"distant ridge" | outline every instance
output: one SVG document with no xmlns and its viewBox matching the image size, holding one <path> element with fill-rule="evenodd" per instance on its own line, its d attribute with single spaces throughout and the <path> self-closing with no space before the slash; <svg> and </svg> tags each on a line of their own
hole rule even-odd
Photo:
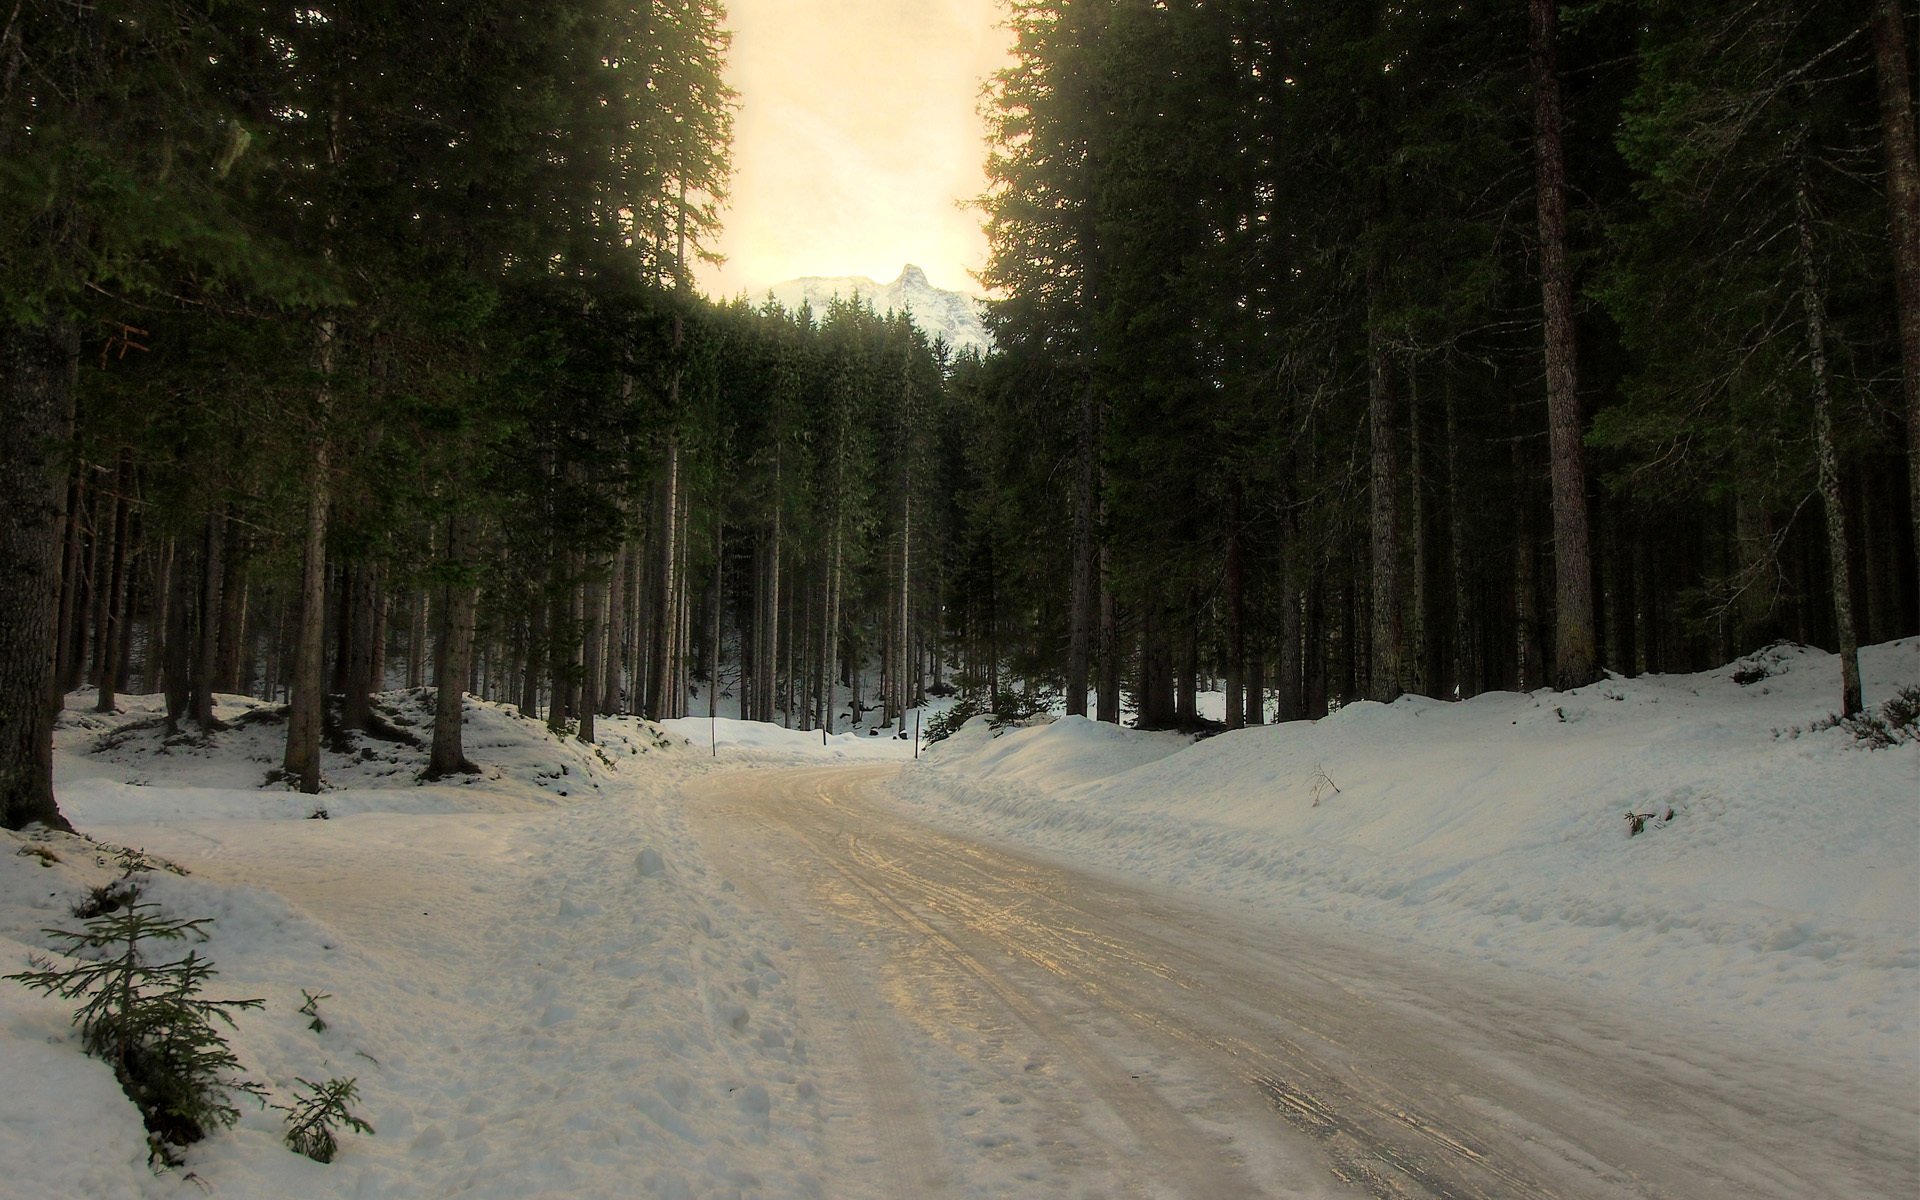
<svg viewBox="0 0 1920 1200">
<path fill-rule="evenodd" d="M 942 337 L 957 355 L 973 348 L 985 355 L 991 348 L 991 339 L 982 320 L 983 302 L 977 297 L 932 286 L 920 267 L 907 263 L 894 281 L 883 285 L 865 276 L 803 277 L 783 282 L 766 289 L 779 304 L 792 310 L 804 302 L 820 313 L 835 296 L 868 301 L 878 312 L 909 310 L 916 324 L 931 337 Z"/>
</svg>

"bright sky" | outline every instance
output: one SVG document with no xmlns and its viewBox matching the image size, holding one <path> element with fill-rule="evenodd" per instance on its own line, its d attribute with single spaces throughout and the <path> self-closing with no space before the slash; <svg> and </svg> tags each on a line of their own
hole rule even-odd
<svg viewBox="0 0 1920 1200">
<path fill-rule="evenodd" d="M 984 190 L 984 127 L 976 112 L 981 84 L 1005 60 L 1007 39 L 996 0 L 728 0 L 728 25 L 734 32 L 728 76 L 741 98 L 735 133 L 732 195 L 718 247 L 730 260 L 720 268 L 701 267 L 698 282 L 710 294 L 725 297 L 806 275 L 865 275 L 886 283 L 909 261 L 923 267 L 934 286 L 975 291 L 967 272 L 983 267 L 987 251 L 978 211 L 960 207 Z"/>
</svg>

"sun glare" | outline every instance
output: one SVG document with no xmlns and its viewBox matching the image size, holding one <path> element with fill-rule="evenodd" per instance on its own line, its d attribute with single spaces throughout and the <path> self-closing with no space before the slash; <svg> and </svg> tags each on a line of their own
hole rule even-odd
<svg viewBox="0 0 1920 1200">
<path fill-rule="evenodd" d="M 996 0 L 730 0 L 728 23 L 734 34 L 728 77 L 741 98 L 734 143 L 735 175 L 719 248 L 729 261 L 700 269 L 699 284 L 712 295 L 729 296 L 804 275 L 866 275 L 885 282 L 907 262 L 920 264 L 937 287 L 975 290 L 969 272 L 983 266 L 987 248 L 978 213 L 967 204 L 985 189 L 983 127 L 978 111 L 980 89 L 987 76 L 1006 61 L 1008 40 Z"/>
</svg>

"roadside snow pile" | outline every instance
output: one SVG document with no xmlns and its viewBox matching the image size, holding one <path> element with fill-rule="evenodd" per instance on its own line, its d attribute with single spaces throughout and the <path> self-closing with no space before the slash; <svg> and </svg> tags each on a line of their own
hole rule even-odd
<svg viewBox="0 0 1920 1200">
<path fill-rule="evenodd" d="M 1604 681 L 1570 693 L 1492 694 L 1453 704 L 1409 697 L 1390 705 L 1356 703 L 1319 722 L 1253 728 L 1194 743 L 1068 719 L 995 738 L 976 721 L 900 776 L 898 794 L 940 819 L 1085 862 L 1255 904 L 1286 916 L 1329 920 L 1620 992 L 1627 1024 L 1679 1006 L 1704 1019 L 1912 1069 L 1920 1068 L 1920 742 L 1875 749 L 1824 720 L 1839 692 L 1837 659 L 1820 651 L 1783 645 L 1714 672 Z M 1904 639 L 1862 653 L 1870 706 L 1920 683 L 1920 640 Z"/>
<path fill-rule="evenodd" d="M 795 764 L 816 765 L 835 760 L 911 759 L 914 755 L 911 734 L 904 738 L 885 732 L 876 734 L 854 731 L 824 735 L 820 730 L 804 731 L 767 723 L 723 717 L 692 716 L 659 722 L 661 730 L 688 743 L 692 754 L 717 754 L 722 760 L 749 761 L 762 765 Z"/>
<path fill-rule="evenodd" d="M 302 1080 L 355 1079 L 359 1097 L 349 1107 L 377 1130 L 369 1137 L 341 1131 L 339 1158 L 322 1167 L 283 1145 L 284 1115 L 237 1095 L 238 1124 L 186 1149 L 186 1170 L 151 1173 L 141 1120 L 105 1063 L 83 1056 L 71 1019 L 75 1005 L 0 981 L 0 1197 L 267 1197 L 804 1196 L 824 1195 L 825 1121 L 778 929 L 711 874 L 680 812 L 680 784 L 705 763 L 651 725 L 625 718 L 604 722 L 600 748 L 562 739 L 498 706 L 469 702 L 466 750 L 485 772 L 470 781 L 414 786 L 425 751 L 411 742 L 352 743 L 327 758 L 331 789 L 316 798 L 258 786 L 277 728 L 241 719 L 261 706 L 223 697 L 220 717 L 236 726 L 205 745 L 137 728 L 98 740 L 153 716 L 157 702 L 136 698 L 122 719 L 71 718 L 58 736 L 57 779 L 63 811 L 90 836 L 0 833 L 0 975 L 27 970 L 36 958 L 69 966 L 43 928 L 80 929 L 71 907 L 136 864 L 143 895 L 170 918 L 214 918 L 197 951 L 217 967 L 206 998 L 265 1000 L 260 1010 L 238 1012 L 229 1041 L 246 1075 L 288 1105 Z M 388 721 L 425 738 L 426 698 L 399 692 L 381 698 Z M 317 802 L 332 819 L 305 820 Z"/>
<path fill-rule="evenodd" d="M 96 821 L 161 820 L 176 815 L 273 818 L 372 811 L 439 812 L 516 809 L 531 803 L 556 803 L 596 792 L 621 761 L 685 746 L 654 724 L 631 719 L 602 719 L 596 745 L 556 735 L 541 721 L 520 717 L 512 707 L 467 696 L 464 711 L 463 747 L 480 774 L 452 776 L 430 785 L 416 786 L 427 767 L 436 693 L 425 688 L 381 693 L 374 697 L 375 731 L 336 730 L 332 711 L 322 743 L 323 792 L 319 797 L 300 795 L 278 778 L 286 739 L 286 706 L 237 695 L 216 695 L 215 718 L 222 728 L 204 737 L 187 721 L 175 736 L 165 734 L 162 696 L 123 697 L 118 714 L 93 714 L 90 692 L 74 693 L 56 733 L 62 809 L 78 802 Z M 183 808 L 169 809 L 180 786 L 193 792 Z M 225 792 L 217 802 L 207 791 Z"/>
</svg>

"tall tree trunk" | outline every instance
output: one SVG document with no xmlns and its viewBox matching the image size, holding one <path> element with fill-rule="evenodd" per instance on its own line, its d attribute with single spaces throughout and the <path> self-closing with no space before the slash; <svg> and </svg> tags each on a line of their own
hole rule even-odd
<svg viewBox="0 0 1920 1200">
<path fill-rule="evenodd" d="M 667 451 L 667 474 L 664 483 L 664 496 L 659 515 L 662 534 L 660 545 L 660 585 L 657 608 L 653 614 L 653 681 L 650 712 L 657 719 L 671 718 L 673 679 L 675 616 L 679 582 L 676 576 L 678 557 L 679 458 L 680 454 L 677 433 L 669 436 Z"/>
<path fill-rule="evenodd" d="M 897 611 L 896 694 L 894 709 L 904 728 L 906 710 L 912 703 L 912 678 L 915 673 L 912 653 L 909 621 L 912 559 L 912 513 L 910 489 L 903 498 L 903 514 L 900 585 Z M 911 477 L 909 473 L 907 486 L 911 488 Z"/>
<path fill-rule="evenodd" d="M 1119 602 L 1113 584 L 1110 548 L 1103 542 L 1099 548 L 1098 563 L 1100 582 L 1100 659 L 1097 695 L 1097 716 L 1100 721 L 1117 725 L 1121 719 L 1121 662 Z"/>
<path fill-rule="evenodd" d="M 55 320 L 25 326 L 0 321 L 0 408 L 7 425 L 0 443 L 0 524 L 0 582 L 0 825 L 15 830 L 36 823 L 67 830 L 73 828 L 56 806 L 52 777 L 52 724 L 58 708 L 55 669 L 63 519 L 68 489 L 62 458 L 72 423 L 73 390 L 79 342 L 75 329 Z"/>
<path fill-rule="evenodd" d="M 524 628 L 525 642 L 523 649 L 518 708 L 520 716 L 531 719 L 537 717 L 540 688 L 541 665 L 545 658 L 545 618 L 546 606 L 537 595 L 531 599 Z"/>
<path fill-rule="evenodd" d="M 623 685 L 623 671 L 626 643 L 625 632 L 628 621 L 628 596 L 627 587 L 630 570 L 631 542 L 623 536 L 618 546 L 612 565 L 608 590 L 608 610 L 605 624 L 602 678 L 599 686 L 600 712 L 605 716 L 627 710 Z"/>
<path fill-rule="evenodd" d="M 602 621 L 606 597 L 606 581 L 601 564 L 595 564 L 582 581 L 582 614 L 581 627 L 582 665 L 578 739 L 584 742 L 593 742 L 595 738 L 595 717 L 600 707 L 598 691 L 603 681 Z"/>
<path fill-rule="evenodd" d="M 1187 617 L 1181 624 L 1183 630 L 1180 661 L 1177 672 L 1176 693 L 1176 718 L 1180 728 L 1190 730 L 1198 727 L 1197 697 L 1199 666 L 1199 622 L 1193 598 L 1189 597 Z"/>
<path fill-rule="evenodd" d="M 340 641 L 345 659 L 343 677 L 342 723 L 345 728 L 364 731 L 372 726 L 371 693 L 378 688 L 383 658 L 381 643 L 383 624 L 380 614 L 382 599 L 379 569 L 374 563 L 356 563 L 343 573 L 342 585 L 347 594 L 344 610 L 347 626 Z"/>
<path fill-rule="evenodd" d="M 1368 338 L 1368 421 L 1370 444 L 1370 525 L 1372 592 L 1372 636 L 1366 695 L 1373 700 L 1390 703 L 1405 691 L 1402 652 L 1401 538 L 1398 505 L 1398 451 L 1390 357 L 1380 319 L 1381 266 L 1376 262 L 1368 270 L 1369 311 Z"/>
<path fill-rule="evenodd" d="M 1243 489 L 1241 480 L 1236 473 L 1228 482 L 1227 511 L 1227 542 L 1225 571 L 1226 613 L 1225 724 L 1229 730 L 1242 728 L 1245 724 L 1246 704 L 1243 690 L 1245 679 L 1245 585 L 1243 557 Z"/>
<path fill-rule="evenodd" d="M 157 694 L 164 686 L 165 664 L 165 644 L 169 623 L 168 607 L 171 600 L 171 584 L 175 555 L 173 539 L 165 539 L 157 554 L 150 557 L 149 572 L 149 601 L 147 619 L 147 636 L 143 654 L 142 677 L 144 693 Z"/>
<path fill-rule="evenodd" d="M 826 645 L 823 658 L 827 667 L 825 689 L 828 702 L 828 728 L 832 730 L 836 711 L 835 690 L 835 679 L 841 648 L 841 608 L 843 596 L 843 499 L 836 498 L 836 509 L 828 605 L 826 617 Z M 857 711 L 850 721 L 849 730 L 857 721 Z"/>
<path fill-rule="evenodd" d="M 1548 419 L 1552 474 L 1556 612 L 1554 686 L 1563 691 L 1593 682 L 1597 675 L 1582 425 L 1578 385 L 1571 270 L 1567 250 L 1566 216 L 1567 208 L 1561 87 L 1557 59 L 1558 0 L 1529 0 L 1529 59 L 1534 95 L 1534 137 L 1537 213 L 1541 247 Z"/>
<path fill-rule="evenodd" d="M 1908 496 L 1916 562 L 1920 562 L 1920 151 L 1916 151 L 1916 129 L 1909 54 L 1911 29 L 1898 0 L 1873 0 L 1872 20 L 1880 112 L 1888 183 L 1886 190 L 1896 278 L 1898 321 L 1906 411 Z"/>
<path fill-rule="evenodd" d="M 1091 375 L 1081 391 L 1076 442 L 1076 471 L 1073 498 L 1073 523 L 1070 577 L 1069 648 L 1066 683 L 1065 712 L 1071 716 L 1086 716 L 1096 567 L 1094 525 L 1097 473 L 1097 400 Z"/>
<path fill-rule="evenodd" d="M 413 595 L 409 618 L 408 650 L 406 678 L 406 688 L 415 689 L 425 686 L 428 632 L 430 627 L 430 609 L 428 593 L 422 590 Z"/>
<path fill-rule="evenodd" d="M 76 626 L 85 560 L 83 539 L 84 509 L 87 499 L 84 465 L 78 464 L 68 470 L 62 490 L 64 504 L 59 506 L 57 539 L 62 548 L 57 560 L 58 567 L 55 583 L 53 646 L 54 678 L 50 686 L 55 696 L 56 710 L 64 705 L 64 697 L 75 685 L 75 647 L 78 637 Z"/>
<path fill-rule="evenodd" d="M 335 367 L 337 323 L 330 314 L 316 322 L 316 368 L 321 382 L 314 400 L 314 426 L 307 482 L 307 519 L 301 559 L 299 615 L 293 642 L 288 736 L 282 771 L 305 793 L 312 794 L 320 790 L 320 746 L 324 709 L 324 643 L 326 591 L 326 544 L 331 493 L 329 431 L 332 403 L 331 382 Z"/>
<path fill-rule="evenodd" d="M 1481 679 L 1473 651 L 1472 618 L 1467 571 L 1466 538 L 1466 516 L 1460 464 L 1460 437 L 1454 383 L 1450 374 L 1445 382 L 1444 401 L 1447 489 L 1448 551 L 1452 591 L 1451 658 L 1455 699 L 1466 699 L 1478 693 Z"/>
<path fill-rule="evenodd" d="M 1797 243 L 1807 335 L 1808 358 L 1812 369 L 1818 484 L 1824 506 L 1835 623 L 1842 674 L 1841 716 L 1853 716 L 1863 708 L 1857 634 L 1854 620 L 1849 546 L 1841 492 L 1826 349 L 1825 293 L 1816 265 L 1812 207 L 1806 175 L 1806 149 L 1802 145 L 1795 194 Z"/>
<path fill-rule="evenodd" d="M 547 726 L 556 736 L 565 734 L 567 721 L 572 717 L 574 659 L 577 648 L 578 627 L 575 620 L 577 595 L 575 582 L 567 576 L 576 574 L 567 567 L 573 556 L 568 552 L 560 551 L 552 554 L 549 570 L 546 659 L 549 688 Z"/>
<path fill-rule="evenodd" d="M 116 498 L 112 537 L 113 541 L 112 564 L 104 613 L 105 628 L 101 631 L 104 644 L 103 668 L 98 679 L 97 713 L 115 712 L 118 688 L 122 678 L 126 636 L 125 632 L 130 553 L 131 497 L 133 485 L 133 465 L 130 451 L 122 450 L 116 474 Z"/>
<path fill-rule="evenodd" d="M 1527 459 L 1522 436 L 1510 438 L 1516 527 L 1513 542 L 1514 557 L 1512 579 L 1513 616 L 1512 635 L 1513 659 L 1511 677 L 1514 689 L 1525 693 L 1540 685 L 1542 678 L 1539 665 L 1536 562 L 1533 469 Z M 1513 429 L 1523 429 L 1518 404 L 1513 409 Z"/>
<path fill-rule="evenodd" d="M 198 628 L 192 668 L 191 695 L 191 718 L 203 733 L 214 729 L 213 700 L 219 645 L 219 614 L 221 610 L 224 578 L 223 558 L 227 535 L 225 506 L 217 503 L 206 517 L 202 541 L 200 590 L 197 601 Z"/>
<path fill-rule="evenodd" d="M 215 678 L 215 689 L 232 693 L 245 693 L 251 685 L 251 672 L 247 667 L 249 636 L 249 590 L 246 577 L 248 546 L 243 523 L 230 519 L 227 523 L 227 540 L 223 555 L 222 605 L 219 617 L 220 638 Z"/>
<path fill-rule="evenodd" d="M 196 600 L 196 573 L 199 568 L 198 553 L 183 540 L 177 540 L 171 577 L 171 593 L 167 607 L 168 621 L 165 639 L 165 731 L 170 738 L 178 733 L 180 720 L 189 716 L 193 705 L 192 666 L 196 644 L 194 630 L 198 616 Z"/>
<path fill-rule="evenodd" d="M 469 575 L 474 570 L 472 517 L 457 514 L 448 520 L 446 554 L 452 577 L 435 609 L 440 618 L 437 647 L 434 656 L 436 699 L 432 743 L 426 776 L 430 779 L 476 770 L 463 753 L 463 720 L 465 688 L 471 673 L 477 590 Z"/>
<path fill-rule="evenodd" d="M 115 546 L 112 535 L 115 514 L 119 501 L 111 488 L 97 485 L 92 490 L 93 520 L 89 572 L 90 630 L 87 678 L 97 683 L 106 670 L 106 637 Z M 95 473 L 104 478 L 104 470 Z"/>
<path fill-rule="evenodd" d="M 714 545 L 714 565 L 710 606 L 710 638 L 709 717 L 717 719 L 717 706 L 721 681 L 722 643 L 724 606 L 723 602 L 724 562 L 724 521 L 717 518 L 715 522 Z"/>
<path fill-rule="evenodd" d="M 1406 640 L 1408 649 L 1407 680 L 1410 691 L 1431 696 L 1437 689 L 1438 672 L 1433 663 L 1436 640 L 1430 637 L 1430 577 L 1431 563 L 1424 458 L 1425 442 L 1419 400 L 1417 362 L 1410 360 L 1407 365 L 1407 426 L 1409 433 L 1408 491 L 1410 503 L 1408 518 L 1411 546 L 1411 590 L 1407 607 L 1409 618 Z"/>
<path fill-rule="evenodd" d="M 689 693 L 690 689 L 693 635 L 693 620 L 691 556 L 692 490 L 683 486 L 679 538 L 680 556 L 677 574 L 680 580 L 676 643 L 679 651 L 675 664 L 675 692 L 673 708 L 676 717 L 686 717 L 689 713 Z"/>
</svg>

